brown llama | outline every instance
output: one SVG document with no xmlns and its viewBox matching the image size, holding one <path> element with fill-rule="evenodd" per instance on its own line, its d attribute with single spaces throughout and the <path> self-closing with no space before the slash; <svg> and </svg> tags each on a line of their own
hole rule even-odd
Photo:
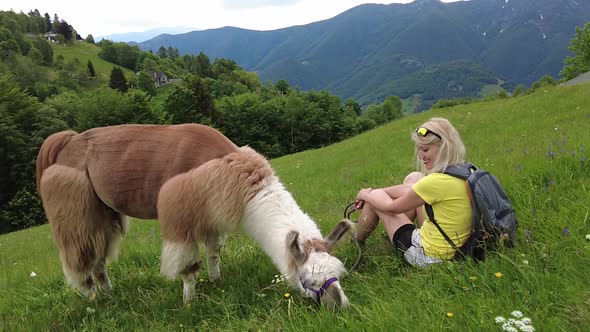
<svg viewBox="0 0 590 332">
<path fill-rule="evenodd" d="M 330 306 L 348 304 L 337 279 L 344 270 L 341 262 L 327 253 L 332 243 L 350 227 L 345 223 L 338 227 L 324 242 L 315 225 L 296 205 L 291 196 L 284 189 L 263 157 L 248 148 L 239 148 L 222 134 L 213 128 L 196 124 L 170 126 L 142 125 L 124 125 L 91 129 L 82 133 L 66 131 L 49 136 L 43 143 L 37 158 L 37 187 L 59 251 L 66 280 L 83 294 L 91 298 L 95 296 L 98 287 L 107 291 L 112 288 L 105 264 L 116 257 L 121 239 L 127 230 L 127 216 L 143 219 L 163 219 L 162 272 L 169 277 L 180 274 L 184 281 L 184 298 L 187 302 L 194 291 L 194 277 L 199 271 L 200 263 L 196 241 L 206 241 L 209 272 L 212 278 L 219 278 L 219 252 L 224 232 L 232 230 L 240 223 L 265 248 L 281 272 L 292 272 L 290 283 L 311 297 L 313 291 L 320 301 Z M 227 177 L 204 179 L 198 176 L 189 180 L 205 187 L 189 188 L 178 182 L 190 174 L 215 174 L 221 170 L 209 170 L 212 164 L 227 162 L 227 158 L 239 160 L 246 154 L 255 165 L 241 165 L 260 178 L 258 182 L 244 176 L 245 172 L 228 170 Z M 174 195 L 175 190 L 171 183 L 179 183 L 178 191 L 195 198 L 202 192 L 221 199 L 218 203 L 212 199 L 198 198 L 204 209 L 192 209 L 189 205 L 168 201 L 194 216 L 179 214 L 175 216 L 164 202 Z M 281 241 L 294 258 L 277 261 L 263 239 L 282 235 Z M 265 227 L 281 224 L 286 214 L 292 222 L 301 223 L 302 228 L 295 228 L 284 234 L 269 234 L 274 231 Z M 326 269 L 326 261 L 338 261 L 332 276 L 318 287 L 317 269 Z M 276 203 L 266 203 L 262 193 L 273 193 L 270 197 L 285 197 L 286 201 L 275 199 Z M 193 226 L 184 225 L 188 233 L 182 235 L 178 220 L 193 220 Z M 249 216 L 258 216 L 267 223 L 258 230 Z M 250 181 L 254 187 L 247 190 L 243 185 L 237 186 L 243 181 Z M 201 220 L 206 215 L 214 219 Z M 226 187 L 232 182 L 236 188 Z M 310 265 L 316 270 L 307 270 Z M 164 185 L 166 190 L 159 194 Z M 219 210 L 220 202 L 225 202 Z"/>
</svg>

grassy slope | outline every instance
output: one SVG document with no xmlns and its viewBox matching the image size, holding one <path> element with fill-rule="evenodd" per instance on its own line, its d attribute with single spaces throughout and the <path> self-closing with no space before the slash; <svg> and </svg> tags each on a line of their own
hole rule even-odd
<svg viewBox="0 0 590 332">
<path fill-rule="evenodd" d="M 58 55 L 62 55 L 66 61 L 70 60 L 77 57 L 85 68 L 89 59 L 92 62 L 98 77 L 100 81 L 108 83 L 111 71 L 115 64 L 104 60 L 97 55 L 101 51 L 99 46 L 82 41 L 79 41 L 69 45 L 65 45 L 51 44 L 54 52 L 54 60 Z M 126 77 L 129 78 L 135 74 L 131 70 L 121 67 L 123 70 Z"/>
<path fill-rule="evenodd" d="M 284 294 L 292 291 L 284 284 L 271 283 L 276 272 L 270 261 L 253 242 L 241 235 L 230 236 L 223 251 L 222 282 L 210 284 L 204 271 L 198 287 L 198 298 L 185 308 L 181 303 L 181 283 L 165 281 L 158 275 L 160 238 L 157 221 L 134 221 L 121 249 L 122 255 L 110 268 L 114 289 L 112 296 L 100 294 L 94 302 L 84 299 L 64 285 L 58 255 L 51 241 L 48 225 L 0 236 L 0 325 L 9 330 L 182 330 L 187 329 L 240 330 L 394 330 L 398 331 L 499 330 L 493 319 L 497 316 L 509 316 L 512 310 L 521 310 L 539 331 L 581 331 L 590 329 L 590 288 L 587 283 L 590 272 L 590 242 L 584 238 L 589 232 L 590 171 L 587 146 L 590 141 L 590 85 L 542 90 L 532 95 L 427 112 L 411 116 L 329 147 L 288 156 L 271 161 L 279 175 L 305 211 L 315 218 L 324 232 L 328 232 L 341 217 L 343 209 L 361 187 L 377 187 L 399 182 L 412 168 L 413 153 L 409 132 L 431 116 L 445 116 L 455 124 L 466 144 L 469 160 L 496 174 L 511 196 L 519 217 L 520 224 L 517 248 L 490 257 L 483 265 L 469 262 L 444 264 L 424 272 L 404 265 L 395 257 L 380 228 L 369 240 L 365 256 L 358 270 L 342 281 L 352 305 L 350 310 L 334 313 L 322 311 L 296 293 L 285 299 Z M 345 241 L 335 252 L 349 266 L 355 258 L 353 244 Z M 524 230 L 530 231 L 529 241 Z"/>
</svg>

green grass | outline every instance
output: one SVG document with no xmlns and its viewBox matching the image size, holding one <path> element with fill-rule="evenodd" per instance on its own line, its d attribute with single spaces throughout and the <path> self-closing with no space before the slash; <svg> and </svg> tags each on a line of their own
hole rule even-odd
<svg viewBox="0 0 590 332">
<path fill-rule="evenodd" d="M 102 82 L 109 82 L 111 70 L 116 65 L 99 57 L 100 47 L 96 45 L 82 41 L 78 41 L 70 44 L 59 44 L 51 43 L 54 54 L 54 59 L 59 55 L 63 56 L 66 62 L 74 58 L 78 58 L 81 64 L 86 68 L 88 60 L 92 62 L 97 75 L 98 80 Z M 121 67 L 126 77 L 129 78 L 135 75 L 133 71 L 123 67 Z"/>
<path fill-rule="evenodd" d="M 575 87 L 542 89 L 530 95 L 435 110 L 413 115 L 332 146 L 271 160 L 278 174 L 304 210 L 313 216 L 325 234 L 341 219 L 344 207 L 354 198 L 359 188 L 385 186 L 400 182 L 413 167 L 413 149 L 409 134 L 418 125 L 432 116 L 445 116 L 455 124 L 466 144 L 469 160 L 495 174 L 511 196 L 519 219 L 516 247 L 490 256 L 484 263 L 462 262 L 445 263 L 425 271 L 406 266 L 393 252 L 381 226 L 367 241 L 365 256 L 357 270 L 342 280 L 342 284 L 352 305 L 348 311 L 324 312 L 285 285 L 272 283 L 276 270 L 258 246 L 243 235 L 231 236 L 222 252 L 222 281 L 210 284 L 204 271 L 197 287 L 197 297 L 188 307 L 182 304 L 181 281 L 168 282 L 159 275 L 160 234 L 156 221 L 132 221 L 130 232 L 122 244 L 120 259 L 109 266 L 114 289 L 112 294 L 99 294 L 94 302 L 83 298 L 64 284 L 60 263 L 47 225 L 0 236 L 0 325 L 2 330 L 153 330 L 157 331 L 188 330 L 382 331 L 498 331 L 502 328 L 494 322 L 496 316 L 509 317 L 512 310 L 521 310 L 538 331 L 590 331 L 590 242 L 585 238 L 590 232 L 590 154 L 590 84 Z M 353 243 L 346 239 L 334 252 L 349 267 L 356 257 Z"/>
</svg>

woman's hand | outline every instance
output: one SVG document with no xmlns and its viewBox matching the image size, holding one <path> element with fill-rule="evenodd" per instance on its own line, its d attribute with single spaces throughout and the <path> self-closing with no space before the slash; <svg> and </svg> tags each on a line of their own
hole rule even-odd
<svg viewBox="0 0 590 332">
<path fill-rule="evenodd" d="M 369 193 L 372 191 L 372 188 L 363 188 L 365 189 L 361 189 L 357 195 L 355 203 L 356 202 L 357 203 L 355 206 L 356 211 L 357 210 L 362 209 L 367 198 Z"/>
</svg>

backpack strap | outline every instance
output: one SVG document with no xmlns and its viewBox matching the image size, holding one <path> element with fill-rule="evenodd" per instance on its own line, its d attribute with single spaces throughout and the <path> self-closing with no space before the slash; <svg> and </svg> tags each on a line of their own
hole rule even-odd
<svg viewBox="0 0 590 332">
<path fill-rule="evenodd" d="M 426 212 L 431 222 L 434 224 L 445 239 L 451 246 L 454 249 L 459 253 L 459 249 L 446 233 L 444 232 L 442 228 L 435 219 L 433 209 L 431 205 L 427 203 L 424 204 Z"/>
<path fill-rule="evenodd" d="M 471 173 L 478 169 L 477 168 L 477 167 L 472 164 L 468 162 L 462 163 L 464 164 L 450 166 L 445 169 L 443 173 L 451 176 L 465 180 L 467 180 Z"/>
<path fill-rule="evenodd" d="M 446 174 L 463 180 L 467 180 L 471 173 L 478 169 L 472 164 L 468 162 L 462 163 L 464 164 L 450 166 L 445 169 L 444 174 Z M 431 205 L 427 203 L 424 203 L 425 209 L 430 221 L 435 225 L 441 234 L 445 239 L 451 246 L 452 248 L 456 250 L 456 254 L 461 252 L 460 250 L 447 234 L 446 234 L 442 228 L 435 219 L 433 209 Z M 471 201 L 471 191 L 467 182 L 466 183 L 468 188 L 468 192 L 470 201 Z"/>
</svg>

